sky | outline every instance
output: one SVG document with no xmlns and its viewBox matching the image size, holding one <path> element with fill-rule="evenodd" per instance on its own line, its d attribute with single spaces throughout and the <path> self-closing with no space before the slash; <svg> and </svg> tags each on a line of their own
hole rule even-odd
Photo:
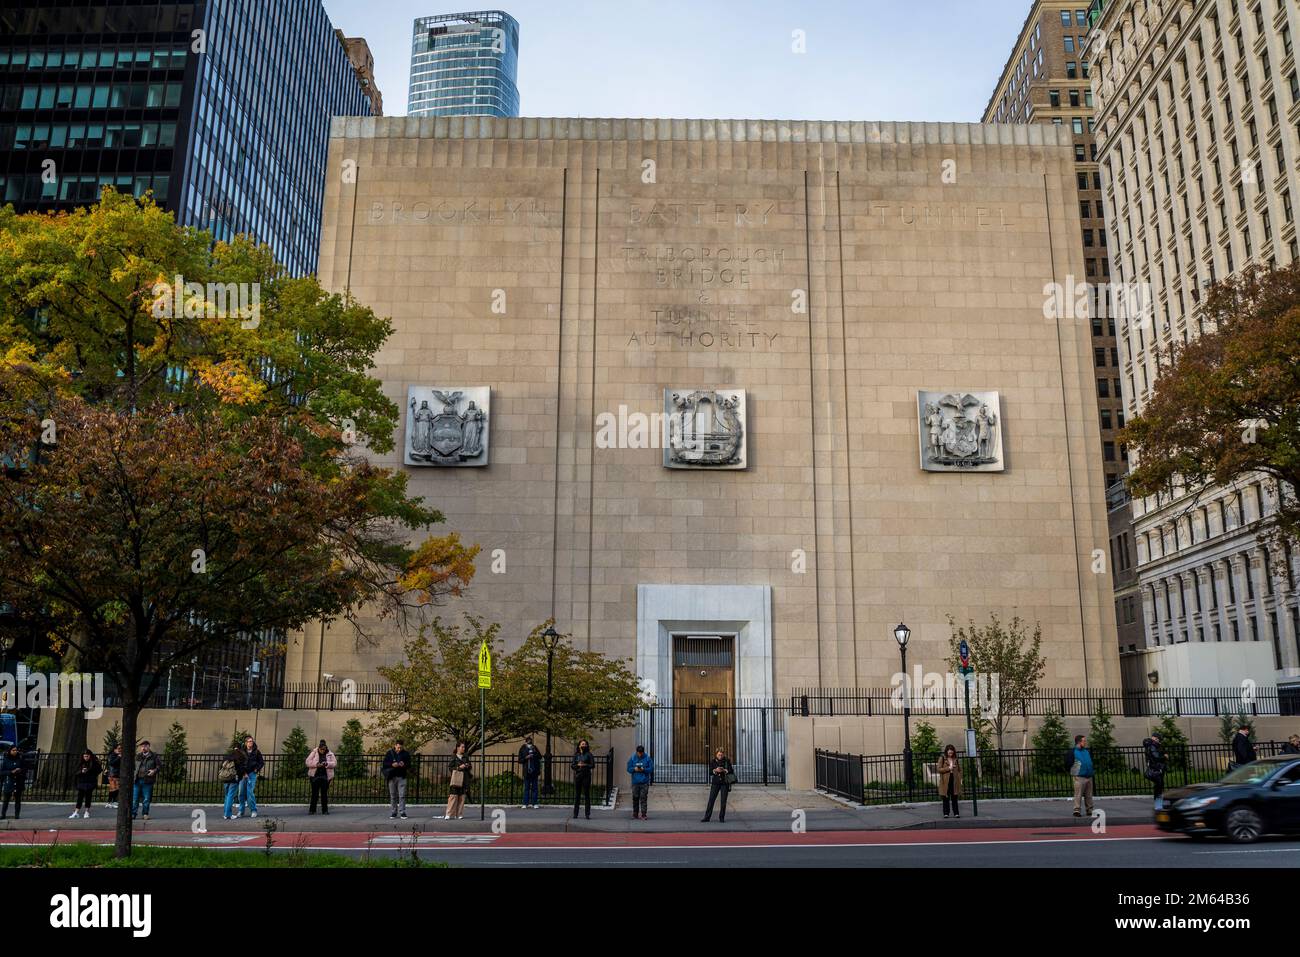
<svg viewBox="0 0 1300 957">
<path fill-rule="evenodd" d="M 506 0 L 497 6 L 455 6 L 434 0 L 322 0 L 334 24 L 349 36 L 365 36 L 371 48 L 386 115 L 405 115 L 412 25 L 417 17 L 475 9 L 502 8 L 520 22 L 519 89 L 523 116 L 658 117 L 978 122 L 1028 12 L 1030 0 L 761 0 L 657 0 L 651 3 L 622 0 Z M 806 53 L 793 52 L 795 30 L 803 31 Z"/>
</svg>

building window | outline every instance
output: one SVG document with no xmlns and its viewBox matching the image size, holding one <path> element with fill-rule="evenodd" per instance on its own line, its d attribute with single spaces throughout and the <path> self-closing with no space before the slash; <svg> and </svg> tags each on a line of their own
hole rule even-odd
<svg viewBox="0 0 1300 957">
<path fill-rule="evenodd" d="M 1054 108 L 1058 108 L 1060 105 L 1060 91 L 1056 89 L 1049 90 L 1049 105 Z"/>
<path fill-rule="evenodd" d="M 1115 461 L 1115 443 L 1107 441 L 1103 443 L 1104 459 L 1106 462 Z"/>
<path fill-rule="evenodd" d="M 1083 118 L 1079 117 L 1072 117 L 1072 129 L 1075 135 L 1082 135 L 1084 131 Z"/>
<path fill-rule="evenodd" d="M 1097 381 L 1098 396 L 1102 398 L 1110 398 L 1109 380 L 1099 378 Z"/>
<path fill-rule="evenodd" d="M 1112 417 L 1111 410 L 1103 409 L 1100 412 L 1100 425 L 1102 429 L 1108 430 L 1112 429 Z"/>
<path fill-rule="evenodd" d="M 1072 79 L 1078 77 L 1077 65 L 1075 61 L 1066 61 L 1066 77 Z"/>
<path fill-rule="evenodd" d="M 1075 38 L 1071 35 L 1067 35 L 1063 37 L 1064 47 L 1064 52 L 1071 53 L 1075 52 Z"/>
</svg>

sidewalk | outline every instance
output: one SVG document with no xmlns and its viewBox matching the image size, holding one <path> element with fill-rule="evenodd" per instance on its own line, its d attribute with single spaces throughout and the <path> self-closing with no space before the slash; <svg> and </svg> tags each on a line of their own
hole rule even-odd
<svg viewBox="0 0 1300 957">
<path fill-rule="evenodd" d="M 221 806 L 152 805 L 150 821 L 136 820 L 136 832 L 192 830 L 196 809 L 203 812 L 203 825 L 209 832 L 261 834 L 267 821 L 276 821 L 278 834 L 308 831 L 409 834 L 416 825 L 425 833 L 470 834 L 490 831 L 495 819 L 511 832 L 687 832 L 713 829 L 757 832 L 790 831 L 797 824 L 808 831 L 893 830 L 935 828 L 1092 826 L 1089 817 L 1073 818 L 1069 799 L 981 800 L 978 818 L 972 814 L 969 802 L 963 801 L 961 819 L 944 819 L 938 802 L 865 808 L 816 792 L 740 785 L 729 798 L 726 823 L 717 821 L 717 807 L 709 824 L 700 823 L 708 793 L 704 786 L 659 785 L 651 789 L 649 821 L 632 820 L 629 793 L 619 793 L 615 809 L 593 806 L 591 819 L 573 818 L 571 807 L 525 808 L 487 805 L 485 819 L 480 819 L 479 805 L 466 805 L 464 820 L 442 821 L 443 806 L 408 805 L 408 820 L 390 819 L 387 805 L 332 805 L 330 815 L 309 815 L 305 806 L 259 804 L 259 817 L 223 821 Z M 88 819 L 70 820 L 71 804 L 24 803 L 22 819 L 0 821 L 0 832 L 57 829 L 70 838 L 79 830 L 100 831 L 114 826 L 116 812 L 97 803 Z M 1105 812 L 1107 826 L 1152 823 L 1152 803 L 1147 797 L 1098 798 L 1095 806 Z"/>
</svg>

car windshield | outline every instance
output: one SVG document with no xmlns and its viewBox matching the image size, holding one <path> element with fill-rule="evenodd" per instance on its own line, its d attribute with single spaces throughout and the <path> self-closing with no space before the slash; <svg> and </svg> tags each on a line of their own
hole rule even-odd
<svg viewBox="0 0 1300 957">
<path fill-rule="evenodd" d="M 1263 781 L 1278 769 L 1277 763 L 1252 762 L 1235 769 L 1220 779 L 1220 783 L 1235 784 L 1255 784 Z"/>
</svg>

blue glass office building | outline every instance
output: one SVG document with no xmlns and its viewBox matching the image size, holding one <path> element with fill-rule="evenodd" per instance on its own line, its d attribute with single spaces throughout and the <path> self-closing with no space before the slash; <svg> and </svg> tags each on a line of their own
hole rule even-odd
<svg viewBox="0 0 1300 957">
<path fill-rule="evenodd" d="M 519 24 L 510 15 L 498 10 L 449 14 L 420 18 L 414 21 L 407 113 L 412 116 L 482 115 L 504 117 L 519 117 L 519 97 L 517 84 Z"/>
<path fill-rule="evenodd" d="M 22 211 L 71 209 L 94 201 L 104 184 L 139 195 L 147 190 L 183 224 L 210 230 L 218 240 L 247 232 L 269 245 L 294 275 L 316 268 L 329 124 L 332 115 L 371 115 L 369 100 L 319 0 L 32 0 L 0 8 L 0 199 Z M 53 159 L 56 178 L 41 177 L 44 161 Z"/>
</svg>

